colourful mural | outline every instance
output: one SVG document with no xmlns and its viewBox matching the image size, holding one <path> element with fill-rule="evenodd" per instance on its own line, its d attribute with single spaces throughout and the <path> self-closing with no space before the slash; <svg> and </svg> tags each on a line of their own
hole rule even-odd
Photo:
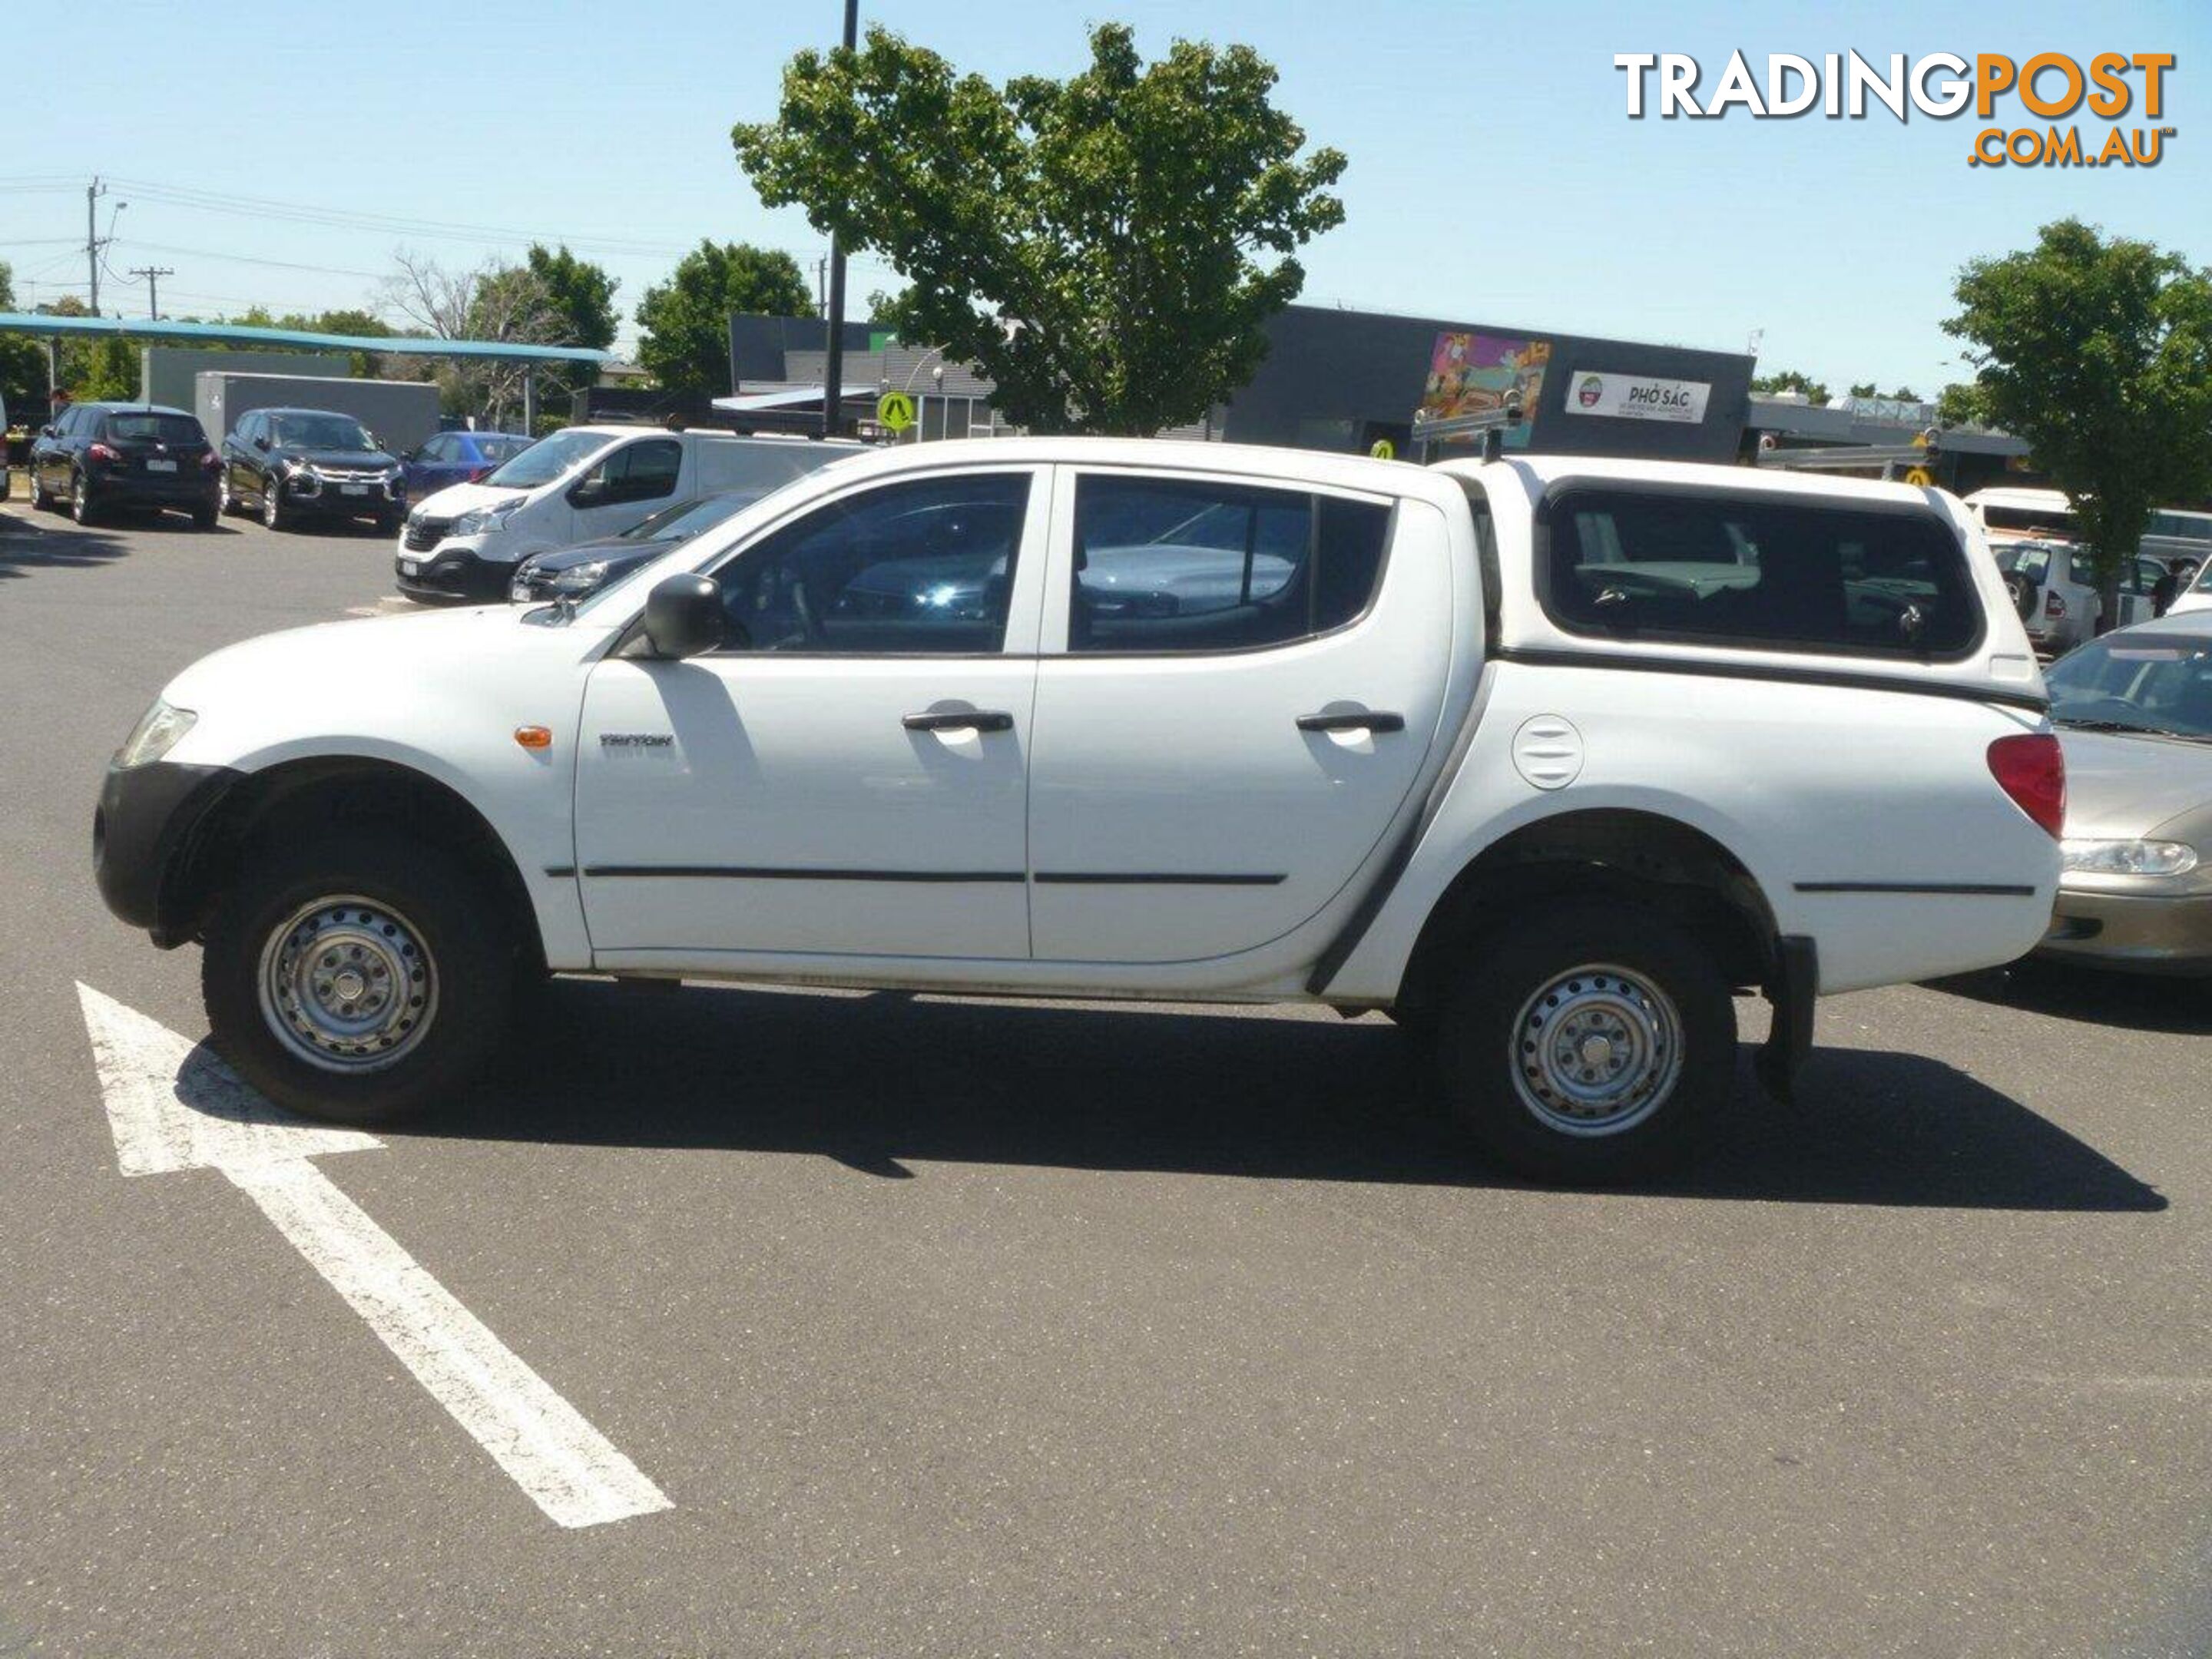
<svg viewBox="0 0 2212 1659">
<path fill-rule="evenodd" d="M 1436 337 L 1421 411 L 1425 417 L 1440 418 L 1484 412 L 1502 407 L 1508 392 L 1518 388 L 1526 419 L 1504 435 L 1506 448 L 1527 447 L 1553 347 L 1549 341 L 1511 338 L 1468 332 L 1443 332 Z"/>
</svg>

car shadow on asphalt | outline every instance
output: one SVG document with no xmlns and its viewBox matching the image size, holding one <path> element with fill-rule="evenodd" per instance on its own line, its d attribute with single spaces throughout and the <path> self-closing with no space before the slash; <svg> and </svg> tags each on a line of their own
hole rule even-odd
<svg viewBox="0 0 2212 1659">
<path fill-rule="evenodd" d="M 2065 1019 L 2146 1032 L 2180 1035 L 2212 1034 L 2212 980 L 2119 973 L 2038 960 L 2004 969 L 1929 982 L 1928 988 L 1981 1002 Z"/>
<path fill-rule="evenodd" d="M 106 531 L 75 529 L 66 534 L 38 523 L 9 508 L 0 508 L 0 580 L 27 577 L 40 570 L 99 567 L 124 557 L 132 550 L 127 542 Z"/>
<path fill-rule="evenodd" d="M 494 1080 L 405 1133 L 652 1147 L 690 1146 L 821 1155 L 875 1176 L 910 1178 L 915 1163 L 952 1161 L 1289 1179 L 1511 1188 L 1425 1098 L 1409 1043 L 1384 1021 L 1341 1023 L 1147 1007 L 1112 1010 L 919 998 L 556 981 Z M 1677 1173 L 1614 1190 L 1676 1198 L 2098 1212 L 2154 1212 L 2167 1206 L 2157 1191 L 2031 1109 L 1939 1060 L 1893 1052 L 1821 1048 L 1808 1062 L 1795 1105 L 1769 1103 L 1743 1072 L 1735 1104 Z"/>
</svg>

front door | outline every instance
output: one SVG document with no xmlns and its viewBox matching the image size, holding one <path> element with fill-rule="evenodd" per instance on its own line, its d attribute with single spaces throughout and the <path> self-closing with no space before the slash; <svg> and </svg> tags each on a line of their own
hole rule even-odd
<svg viewBox="0 0 2212 1659">
<path fill-rule="evenodd" d="M 679 662 L 606 660 L 589 677 L 580 735 L 576 822 L 580 873 L 594 952 L 638 965 L 715 964 L 739 953 L 982 958 L 1027 957 L 1026 789 L 1048 473 L 1035 468 L 969 466 L 854 488 L 770 528 L 711 570 L 721 586 L 728 630 L 725 649 Z"/>
<path fill-rule="evenodd" d="M 1443 516 L 1425 506 L 1223 479 L 1068 470 L 1059 488 L 1073 495 L 1055 538 L 1031 765 L 1032 938 L 1037 959 L 1125 963 L 1199 961 L 1250 950 L 1288 933 L 1318 913 L 1372 854 L 1418 780 L 1441 717 L 1449 669 L 1452 597 Z"/>
<path fill-rule="evenodd" d="M 618 534 L 672 501 L 684 467 L 684 443 L 677 438 L 659 437 L 631 441 L 609 452 L 569 489 L 567 500 L 574 513 L 566 541 L 579 543 Z"/>
</svg>

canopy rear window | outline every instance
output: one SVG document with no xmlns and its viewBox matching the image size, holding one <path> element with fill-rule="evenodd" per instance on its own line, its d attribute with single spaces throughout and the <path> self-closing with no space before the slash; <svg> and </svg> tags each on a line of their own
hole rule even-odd
<svg viewBox="0 0 2212 1659">
<path fill-rule="evenodd" d="M 1854 509 L 1770 496 L 1571 485 L 1545 504 L 1545 546 L 1539 565 L 1540 598 L 1554 623 L 1576 634 L 1767 649 L 1956 659 L 1980 642 L 1981 612 L 1959 539 L 1943 520 L 1916 509 Z"/>
</svg>

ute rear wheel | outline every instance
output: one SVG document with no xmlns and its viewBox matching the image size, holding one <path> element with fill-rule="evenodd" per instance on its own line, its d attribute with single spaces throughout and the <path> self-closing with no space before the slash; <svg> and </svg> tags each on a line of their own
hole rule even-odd
<svg viewBox="0 0 2212 1659">
<path fill-rule="evenodd" d="M 246 865 L 248 872 L 221 900 L 207 929 L 203 961 L 203 996 L 216 1046 L 240 1074 L 281 1105 L 328 1121 L 359 1124 L 394 1121 L 439 1103 L 465 1086 L 495 1050 L 503 1036 L 514 975 L 512 945 L 498 926 L 486 927 L 490 896 L 460 862 L 437 848 L 365 834 L 333 835 Z"/>
<path fill-rule="evenodd" d="M 1737 1039 L 1730 988 L 1699 942 L 1664 918 L 1627 904 L 1580 902 L 1524 915 L 1474 945 L 1468 963 L 1443 998 L 1435 1048 L 1440 1083 L 1446 1102 L 1489 1152 L 1516 1172 L 1544 1181 L 1594 1183 L 1620 1180 L 1653 1169 L 1679 1151 L 1698 1118 L 1725 1103 L 1733 1086 Z"/>
<path fill-rule="evenodd" d="M 80 471 L 74 476 L 70 501 L 70 515 L 77 525 L 88 526 L 98 523 L 101 515 L 101 506 L 85 475 Z"/>
</svg>

